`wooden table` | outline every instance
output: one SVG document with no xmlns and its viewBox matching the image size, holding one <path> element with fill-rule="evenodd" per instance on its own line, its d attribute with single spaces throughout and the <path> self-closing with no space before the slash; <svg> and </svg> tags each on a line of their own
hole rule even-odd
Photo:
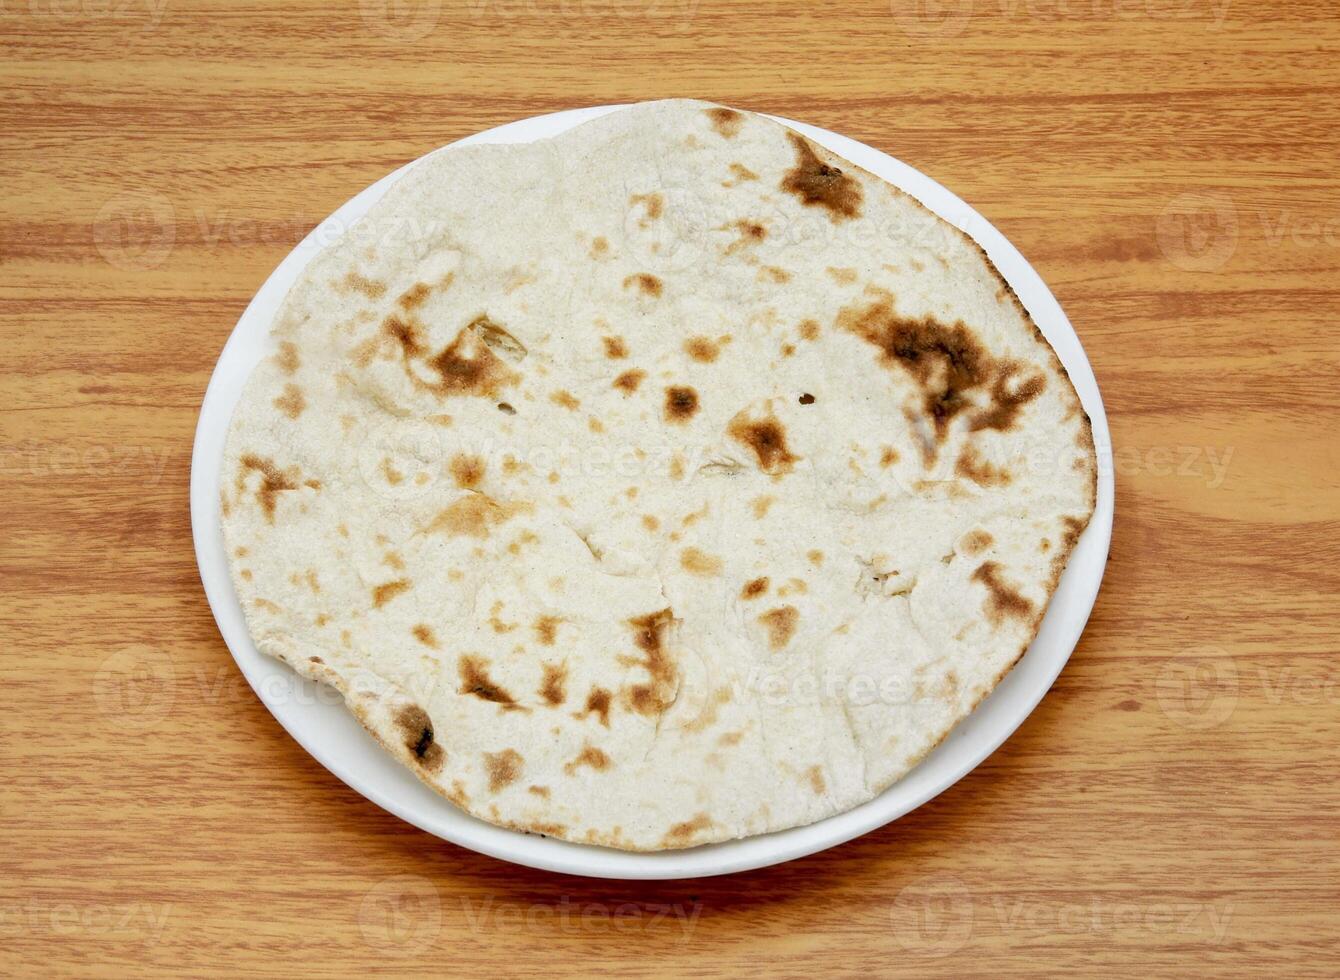
<svg viewBox="0 0 1340 980">
<path fill-rule="evenodd" d="M 904 0 L 816 5 L 795 0 L 367 0 L 332 4 L 313 0 L 3 0 L 0 59 L 0 318 L 0 557 L 4 708 L 0 710 L 0 974 L 444 972 L 462 976 L 592 974 L 733 976 L 764 966 L 784 975 L 1331 974 L 1340 969 L 1340 789 L 1334 767 L 1340 735 L 1340 435 L 1339 11 L 1332 0 Z M 1105 584 L 1086 634 L 1052 693 L 1001 751 L 939 799 L 865 838 L 786 866 L 720 879 L 641 884 L 583 880 L 511 867 L 420 833 L 348 790 L 292 741 L 245 685 L 218 634 L 198 581 L 188 519 L 188 465 L 199 403 L 221 347 L 252 293 L 300 236 L 354 192 L 422 152 L 487 126 L 563 107 L 690 94 L 815 122 L 891 151 L 961 193 L 1019 246 L 1053 287 L 1081 334 L 1103 389 L 1116 448 L 1117 522 Z"/>
</svg>

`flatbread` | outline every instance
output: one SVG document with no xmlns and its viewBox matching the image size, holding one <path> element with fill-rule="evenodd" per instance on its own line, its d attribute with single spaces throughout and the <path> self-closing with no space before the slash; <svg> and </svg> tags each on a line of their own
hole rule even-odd
<svg viewBox="0 0 1340 980">
<path fill-rule="evenodd" d="M 910 770 L 997 684 L 1028 646 L 1094 502 L 1096 466 L 1088 419 L 1060 362 L 980 248 L 909 196 L 768 119 L 704 102 L 637 104 L 536 144 L 446 148 L 406 173 L 362 221 L 312 261 L 273 324 L 275 351 L 253 373 L 231 424 L 224 461 L 223 527 L 236 588 L 258 649 L 335 688 L 388 751 L 461 809 L 495 825 L 634 851 L 687 847 L 804 825 L 864 803 Z"/>
</svg>

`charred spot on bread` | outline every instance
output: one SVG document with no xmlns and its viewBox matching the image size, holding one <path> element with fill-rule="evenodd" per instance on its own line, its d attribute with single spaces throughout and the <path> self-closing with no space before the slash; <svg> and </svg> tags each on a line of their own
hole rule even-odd
<svg viewBox="0 0 1340 980">
<path fill-rule="evenodd" d="M 970 430 L 987 428 L 1005 432 L 1012 427 L 1022 407 L 1045 389 L 1045 380 L 1040 374 L 1015 382 L 1021 369 L 1011 362 L 994 357 L 971 329 L 960 320 L 948 325 L 929 315 L 917 318 L 900 315 L 894 310 L 891 297 L 885 295 L 868 304 L 845 307 L 838 312 L 837 325 L 879 349 L 881 362 L 907 373 L 921 390 L 921 412 L 931 423 L 937 442 L 943 442 L 953 420 L 964 412 L 969 419 Z M 986 405 L 977 404 L 985 396 Z"/>
<path fill-rule="evenodd" d="M 458 671 L 460 682 L 458 693 L 497 704 L 505 710 L 514 709 L 519 707 L 512 695 L 491 679 L 488 674 L 486 661 L 481 657 L 473 655 L 463 655 L 458 660 Z"/>
<path fill-rule="evenodd" d="M 665 407 L 665 416 L 668 421 L 679 423 L 687 422 L 699 409 L 699 397 L 697 392 L 694 388 L 687 386 L 671 386 L 666 388 Z"/>
<path fill-rule="evenodd" d="M 548 706 L 556 707 L 564 703 L 566 699 L 566 691 L 567 669 L 566 664 L 551 664 L 547 663 L 542 665 L 543 677 L 539 692 L 541 697 Z"/>
<path fill-rule="evenodd" d="M 595 685 L 589 692 L 583 710 L 575 715 L 578 719 L 583 719 L 592 714 L 596 715 L 600 723 L 605 727 L 609 728 L 609 717 L 612 700 L 611 691 Z"/>
<path fill-rule="evenodd" d="M 716 361 L 720 353 L 720 349 L 718 345 L 708 338 L 700 336 L 692 336 L 684 342 L 683 348 L 691 359 L 700 363 L 711 363 Z"/>
<path fill-rule="evenodd" d="M 252 454 L 245 454 L 239 459 L 242 469 L 238 478 L 240 485 L 247 471 L 254 471 L 261 475 L 261 483 L 256 492 L 257 500 L 269 523 L 273 524 L 277 503 L 277 497 L 280 492 L 298 490 L 297 479 L 280 470 L 273 460 Z"/>
<path fill-rule="evenodd" d="M 436 743 L 432 721 L 425 710 L 416 703 L 402 707 L 396 714 L 393 719 L 404 746 L 421 766 L 430 770 L 435 770 L 441 767 L 445 754 L 440 745 Z"/>
<path fill-rule="evenodd" d="M 509 748 L 497 753 L 483 753 L 484 765 L 489 781 L 489 791 L 495 794 L 515 782 L 522 775 L 524 759 L 516 750 Z"/>
<path fill-rule="evenodd" d="M 630 395 L 636 391 L 646 376 L 646 372 L 639 369 L 630 369 L 620 374 L 613 382 L 613 386 L 623 392 L 625 396 Z"/>
<path fill-rule="evenodd" d="M 634 645 L 645 655 L 641 661 L 633 661 L 646 672 L 648 682 L 629 686 L 623 691 L 623 699 L 628 709 L 643 715 L 659 715 L 672 700 L 678 681 L 678 672 L 666 647 L 666 636 L 673 619 L 673 612 L 668 608 L 627 621 L 632 630 Z"/>
<path fill-rule="evenodd" d="M 806 138 L 794 132 L 787 132 L 796 154 L 796 164 L 784 176 L 780 185 L 783 190 L 794 195 L 806 206 L 816 206 L 825 209 L 835 223 L 860 216 L 863 193 L 860 182 L 838 168 L 823 161 Z"/>
<path fill-rule="evenodd" d="M 623 283 L 624 288 L 635 287 L 641 294 L 652 297 L 660 297 L 663 290 L 663 284 L 661 279 L 649 273 L 635 273 L 624 278 Z"/>
<path fill-rule="evenodd" d="M 743 123 L 743 117 L 740 112 L 726 107 L 713 107 L 705 110 L 713 128 L 722 138 L 733 139 L 739 132 Z"/>
<path fill-rule="evenodd" d="M 1015 586 L 1007 581 L 1003 575 L 999 563 L 992 561 L 985 561 L 973 572 L 971 579 L 984 585 L 988 593 L 986 604 L 986 610 L 988 621 L 997 626 L 1007 617 L 1026 619 L 1032 616 L 1034 609 L 1033 603 L 1021 594 Z"/>
<path fill-rule="evenodd" d="M 761 470 L 769 475 L 778 476 L 791 471 L 799 458 L 791 453 L 788 448 L 785 429 L 778 418 L 770 412 L 761 416 L 752 416 L 746 411 L 738 414 L 729 422 L 727 432 L 732 438 L 751 449 Z"/>
<path fill-rule="evenodd" d="M 766 593 L 769 587 L 770 581 L 769 577 L 764 576 L 748 581 L 742 588 L 740 595 L 741 599 L 748 601 L 757 598 Z"/>
</svg>

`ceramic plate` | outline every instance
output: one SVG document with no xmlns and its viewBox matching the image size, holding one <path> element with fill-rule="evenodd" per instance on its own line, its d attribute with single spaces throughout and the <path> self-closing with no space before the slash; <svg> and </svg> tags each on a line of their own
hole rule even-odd
<svg viewBox="0 0 1340 980">
<path fill-rule="evenodd" d="M 218 360 L 203 403 L 193 451 L 191 495 L 193 534 L 203 584 L 223 637 L 249 683 L 286 730 L 325 767 L 371 801 L 420 828 L 455 844 L 518 864 L 574 874 L 614 878 L 659 879 L 717 875 L 776 864 L 831 847 L 890 822 L 939 794 L 983 761 L 1023 722 L 1052 684 L 1069 657 L 1093 606 L 1106 562 L 1113 517 L 1113 487 L 1110 437 L 1097 383 L 1076 333 L 1044 282 L 1006 238 L 956 196 L 919 171 L 871 147 L 814 126 L 777 119 L 909 193 L 982 244 L 1060 356 L 1091 419 L 1099 466 L 1097 509 L 1070 560 L 1035 641 L 1004 681 L 937 749 L 903 779 L 866 804 L 811 825 L 737 841 L 661 853 L 631 853 L 506 830 L 474 819 L 431 791 L 375 743 L 332 690 L 298 677 L 286 666 L 259 653 L 251 641 L 228 571 L 220 526 L 220 484 L 223 443 L 231 417 L 249 373 L 268 351 L 268 328 L 285 295 L 313 256 L 359 220 L 413 162 L 369 186 L 319 225 L 282 261 L 246 308 Z M 524 143 L 552 136 L 621 106 L 601 106 L 533 117 L 476 134 L 457 143 Z"/>
</svg>

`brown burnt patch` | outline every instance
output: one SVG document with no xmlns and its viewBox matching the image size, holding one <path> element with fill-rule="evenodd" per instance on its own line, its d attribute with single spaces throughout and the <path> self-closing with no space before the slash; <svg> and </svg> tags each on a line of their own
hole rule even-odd
<svg viewBox="0 0 1340 980">
<path fill-rule="evenodd" d="M 393 314 L 383 320 L 381 328 L 383 335 L 398 345 L 406 359 L 420 357 L 425 351 L 421 338 L 421 332 L 417 324 L 410 320 L 404 319 L 397 315 Z"/>
<path fill-rule="evenodd" d="M 565 764 L 564 770 L 569 776 L 574 775 L 579 768 L 586 766 L 598 771 L 604 771 L 610 768 L 612 764 L 611 760 L 603 751 L 588 744 L 582 750 L 574 759 Z"/>
<path fill-rule="evenodd" d="M 616 336 L 604 336 L 601 338 L 606 358 L 611 359 L 622 359 L 628 357 L 628 351 L 626 343 L 622 337 Z"/>
<path fill-rule="evenodd" d="M 694 388 L 687 386 L 671 386 L 666 388 L 665 397 L 664 414 L 666 421 L 681 424 L 687 422 L 699 409 L 699 397 L 697 392 Z"/>
<path fill-rule="evenodd" d="M 419 282 L 403 293 L 397 298 L 397 305 L 406 312 L 419 308 L 427 299 L 431 292 L 430 288 L 427 284 Z"/>
<path fill-rule="evenodd" d="M 609 717 L 612 700 L 611 692 L 603 688 L 596 686 L 589 691 L 583 710 L 573 716 L 581 720 L 592 714 L 597 715 L 599 721 L 604 727 L 609 728 Z"/>
<path fill-rule="evenodd" d="M 720 347 L 710 339 L 702 336 L 693 336 L 686 340 L 683 345 L 684 351 L 691 359 L 700 363 L 712 363 L 718 359 L 720 352 Z"/>
<path fill-rule="evenodd" d="M 588 251 L 591 258 L 598 259 L 610 253 L 610 247 L 608 241 L 604 236 L 596 236 L 592 241 Z"/>
<path fill-rule="evenodd" d="M 418 705 L 409 705 L 400 709 L 394 717 L 393 721 L 401 737 L 401 742 L 423 768 L 433 772 L 440 769 L 445 757 L 445 752 L 435 740 L 433 724 L 426 711 Z"/>
<path fill-rule="evenodd" d="M 970 556 L 974 556 L 983 552 L 994 543 L 994 538 L 988 531 L 977 529 L 966 534 L 959 542 L 959 546 L 963 553 Z"/>
<path fill-rule="evenodd" d="M 720 558 L 705 552 L 695 547 L 688 547 L 682 550 L 680 557 L 680 564 L 683 569 L 691 574 L 701 577 L 712 577 L 720 574 L 723 564 Z"/>
<path fill-rule="evenodd" d="M 739 231 L 742 242 L 758 244 L 767 238 L 767 228 L 759 222 L 745 219 L 736 220 L 734 227 Z"/>
<path fill-rule="evenodd" d="M 790 453 L 787 446 L 785 430 L 780 421 L 771 412 L 761 417 L 751 417 L 747 410 L 737 414 L 728 424 L 727 431 L 730 436 L 753 451 L 760 469 L 769 475 L 779 476 L 791 471 L 799 458 Z"/>
<path fill-rule="evenodd" d="M 629 200 L 630 205 L 642 205 L 648 220 L 657 220 L 662 216 L 664 204 L 663 196 L 655 191 L 647 194 L 633 194 Z"/>
<path fill-rule="evenodd" d="M 498 753 L 482 753 L 485 769 L 489 779 L 489 792 L 496 793 L 515 782 L 520 776 L 523 770 L 524 758 L 517 752 L 510 748 Z"/>
<path fill-rule="evenodd" d="M 539 785 L 532 785 L 527 788 L 528 793 L 547 799 L 550 795 L 550 791 L 547 786 Z"/>
<path fill-rule="evenodd" d="M 483 658 L 472 655 L 464 655 L 458 659 L 458 673 L 460 681 L 459 694 L 477 697 L 485 701 L 498 704 L 505 710 L 513 710 L 519 707 L 512 695 L 492 681 L 486 670 L 487 665 Z"/>
<path fill-rule="evenodd" d="M 399 595 L 411 589 L 411 581 L 403 578 L 377 585 L 372 589 L 373 608 L 380 608 Z"/>
<path fill-rule="evenodd" d="M 799 617 L 799 613 L 795 606 L 785 605 L 759 615 L 758 620 L 768 632 L 769 646 L 774 651 L 781 650 L 789 643 L 795 632 Z"/>
<path fill-rule="evenodd" d="M 515 384 L 520 378 L 495 351 L 516 359 L 525 356 L 525 347 L 501 327 L 481 314 L 459 332 L 455 339 L 438 353 L 429 355 L 419 324 L 392 314 L 383 321 L 382 332 L 399 346 L 406 374 L 416 386 L 439 397 L 470 396 L 493 398 L 501 388 Z M 436 375 L 435 379 L 426 377 L 416 366 Z"/>
<path fill-rule="evenodd" d="M 988 385 L 996 371 L 993 360 L 972 332 L 960 321 L 948 326 L 929 316 L 917 319 L 900 316 L 893 310 L 891 299 L 884 297 L 864 307 L 845 307 L 838 314 L 838 326 L 862 338 L 879 349 L 882 363 L 897 366 L 910 375 L 922 389 L 922 410 L 933 422 L 937 438 L 943 440 L 949 424 L 957 414 L 973 407 L 969 394 Z"/>
<path fill-rule="evenodd" d="M 718 688 L 711 697 L 706 700 L 696 717 L 683 724 L 683 730 L 692 733 L 704 731 L 717 723 L 721 706 L 728 703 L 732 700 L 732 692 L 729 686 Z"/>
<path fill-rule="evenodd" d="M 735 110 L 724 107 L 714 107 L 704 110 L 713 128 L 723 138 L 732 139 L 739 133 L 744 121 L 743 114 Z"/>
<path fill-rule="evenodd" d="M 463 489 L 476 489 L 482 481 L 486 471 L 486 463 L 482 457 L 472 454 L 457 454 L 449 461 L 449 469 L 457 486 Z"/>
<path fill-rule="evenodd" d="M 636 391 L 646 376 L 646 372 L 639 369 L 631 369 L 620 374 L 613 382 L 613 386 L 623 392 L 625 396 L 630 395 Z"/>
<path fill-rule="evenodd" d="M 899 462 L 900 456 L 896 449 L 891 446 L 884 446 L 881 451 L 880 461 L 879 461 L 881 468 L 886 468 Z"/>
<path fill-rule="evenodd" d="M 284 387 L 282 394 L 274 399 L 273 405 L 280 410 L 291 420 L 296 420 L 306 407 L 306 402 L 300 387 L 292 383 L 287 383 Z"/>
<path fill-rule="evenodd" d="M 752 580 L 746 583 L 741 589 L 740 596 L 742 600 L 749 601 L 758 598 L 767 592 L 770 584 L 770 580 L 766 575 Z"/>
<path fill-rule="evenodd" d="M 567 668 L 565 664 L 542 664 L 543 678 L 539 689 L 539 693 L 544 702 L 551 707 L 556 707 L 564 703 L 566 699 L 566 692 Z"/>
<path fill-rule="evenodd" d="M 759 179 L 758 174 L 754 172 L 740 162 L 733 162 L 728 166 L 733 178 L 731 181 L 722 181 L 723 186 L 732 187 L 740 183 Z"/>
<path fill-rule="evenodd" d="M 387 288 L 385 283 L 366 277 L 355 271 L 349 271 L 342 282 L 345 289 L 355 291 L 371 299 L 380 299 L 385 293 Z"/>
<path fill-rule="evenodd" d="M 828 211 L 831 220 L 838 222 L 859 216 L 863 193 L 860 183 L 854 178 L 841 170 L 821 160 L 808 140 L 794 132 L 788 132 L 788 136 L 795 150 L 797 159 L 794 167 L 784 175 L 780 185 L 783 190 L 796 196 L 804 205 L 821 207 Z"/>
<path fill-rule="evenodd" d="M 297 346 L 291 341 L 281 341 L 278 346 L 278 351 L 274 357 L 275 362 L 282 372 L 289 375 L 296 373 L 300 366 L 300 360 Z"/>
<path fill-rule="evenodd" d="M 561 389 L 550 394 L 550 401 L 561 407 L 571 411 L 575 411 L 580 408 L 580 401 L 570 392 L 565 389 Z"/>
<path fill-rule="evenodd" d="M 1077 545 L 1079 539 L 1087 525 L 1087 519 L 1082 519 L 1066 514 L 1062 519 L 1063 528 L 1057 553 L 1053 557 L 1051 561 L 1051 567 L 1052 589 L 1064 569 L 1065 562 L 1073 548 Z"/>
<path fill-rule="evenodd" d="M 437 373 L 440 381 L 425 386 L 435 393 L 441 395 L 472 395 L 493 398 L 501 387 L 515 384 L 518 378 L 493 351 L 492 347 L 485 341 L 488 329 L 495 325 L 482 316 L 460 333 L 454 341 L 427 362 L 427 366 Z"/>
<path fill-rule="evenodd" d="M 992 383 L 990 392 L 991 404 L 972 419 L 971 428 L 975 431 L 985 429 L 1008 431 L 1013 425 L 1022 407 L 1040 395 L 1045 389 L 1045 378 L 1041 375 L 1035 375 L 1015 384 L 1017 368 L 1008 365 L 1003 367 Z"/>
<path fill-rule="evenodd" d="M 547 646 L 551 646 L 555 643 L 558 626 L 562 621 L 562 617 L 549 615 L 541 615 L 534 621 L 533 628 L 540 642 Z"/>
<path fill-rule="evenodd" d="M 439 642 L 433 630 L 425 624 L 418 624 L 413 627 L 411 631 L 416 640 L 426 646 L 432 649 L 439 649 Z"/>
<path fill-rule="evenodd" d="M 1046 380 L 1040 375 L 1018 381 L 1019 366 L 994 358 L 961 320 L 949 326 L 928 315 L 918 319 L 899 315 L 893 308 L 891 295 L 885 294 L 867 305 L 845 307 L 838 312 L 837 325 L 879 349 L 881 363 L 904 370 L 922 390 L 921 411 L 933 426 L 937 442 L 942 442 L 952 421 L 962 413 L 968 413 L 970 429 L 1009 430 L 1023 406 L 1043 392 Z M 926 456 L 934 460 L 934 447 L 924 447 Z M 973 396 L 985 396 L 986 404 L 979 407 Z"/>
<path fill-rule="evenodd" d="M 827 267 L 826 271 L 835 282 L 842 285 L 848 285 L 856 282 L 858 275 L 856 269 L 849 267 Z"/>
<path fill-rule="evenodd" d="M 798 328 L 798 332 L 802 340 L 813 341 L 818 338 L 820 331 L 820 325 L 816 320 L 810 319 L 806 319 L 801 322 Z"/>
<path fill-rule="evenodd" d="M 238 478 L 240 485 L 244 479 L 247 471 L 259 472 L 262 478 L 261 483 L 256 492 L 258 502 L 269 523 L 273 524 L 277 501 L 277 497 L 280 492 L 298 490 L 297 478 L 281 471 L 272 460 L 247 453 L 240 458 L 240 463 L 243 469 Z"/>
<path fill-rule="evenodd" d="M 1009 485 L 1012 478 L 1008 471 L 982 458 L 973 445 L 967 444 L 963 449 L 955 465 L 955 474 L 970 480 L 980 486 L 988 487 Z"/>
<path fill-rule="evenodd" d="M 720 226 L 720 230 L 737 229 L 738 237 L 724 248 L 723 254 L 727 256 L 733 255 L 743 250 L 757 245 L 767 238 L 767 228 L 759 222 L 746 219 L 741 219 L 729 224 Z"/>
<path fill-rule="evenodd" d="M 826 785 L 821 765 L 813 765 L 806 772 L 806 777 L 812 790 L 816 795 L 820 795 L 824 793 L 826 789 Z"/>
<path fill-rule="evenodd" d="M 698 833 L 707 829 L 713 825 L 711 818 L 705 813 L 699 813 L 690 820 L 672 825 L 662 839 L 662 845 L 666 847 L 675 847 L 685 845 Z"/>
<path fill-rule="evenodd" d="M 649 273 L 638 273 L 627 276 L 622 282 L 625 289 L 635 287 L 641 294 L 652 297 L 661 297 L 663 290 L 663 283 L 658 277 Z"/>
<path fill-rule="evenodd" d="M 648 683 L 630 686 L 622 692 L 625 705 L 631 710 L 640 714 L 652 716 L 659 715 L 672 702 L 678 683 L 678 672 L 666 648 L 666 634 L 673 621 L 673 612 L 668 608 L 627 621 L 632 630 L 634 643 L 643 654 L 643 659 L 635 662 L 644 669 L 648 677 Z"/>
<path fill-rule="evenodd" d="M 453 536 L 465 536 L 483 539 L 490 537 L 492 528 L 505 522 L 526 508 L 523 504 L 504 505 L 481 493 L 473 492 L 465 495 L 438 513 L 425 530 L 429 533 L 443 532 Z"/>
<path fill-rule="evenodd" d="M 985 607 L 989 622 L 998 626 L 1007 616 L 1027 620 L 1033 615 L 1034 605 L 1002 577 L 1000 565 L 993 561 L 987 561 L 977 568 L 970 577 L 973 581 L 982 583 L 989 592 Z"/>
</svg>

